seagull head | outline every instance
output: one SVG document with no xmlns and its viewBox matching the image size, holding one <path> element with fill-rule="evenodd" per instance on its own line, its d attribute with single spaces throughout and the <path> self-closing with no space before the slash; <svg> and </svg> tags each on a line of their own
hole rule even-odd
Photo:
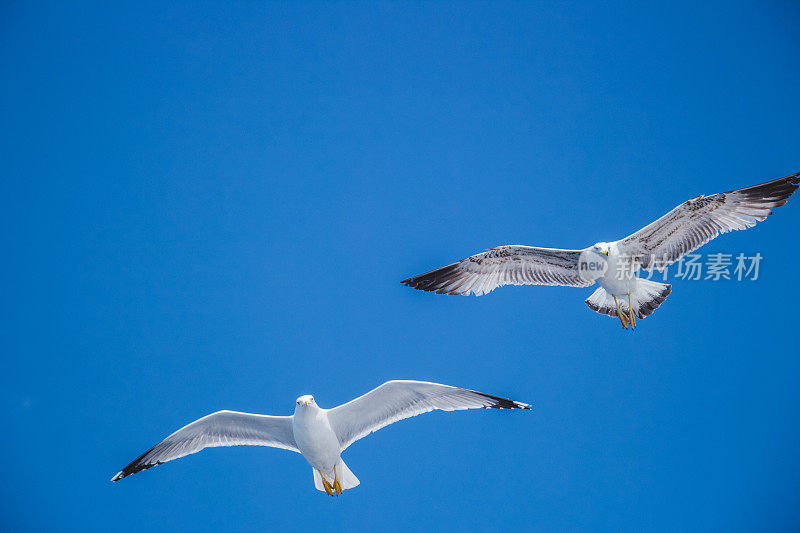
<svg viewBox="0 0 800 533">
<path fill-rule="evenodd" d="M 607 257 L 609 254 L 610 244 L 605 242 L 597 242 L 593 247 L 593 249 L 596 253 Z"/>
<path fill-rule="evenodd" d="M 297 408 L 305 408 L 315 404 L 315 401 L 312 395 L 305 395 L 300 397 L 296 400 Z"/>
</svg>

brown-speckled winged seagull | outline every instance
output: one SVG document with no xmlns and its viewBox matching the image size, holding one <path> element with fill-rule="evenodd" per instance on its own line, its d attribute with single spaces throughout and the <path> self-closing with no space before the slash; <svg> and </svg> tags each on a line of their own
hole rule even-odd
<svg viewBox="0 0 800 533">
<path fill-rule="evenodd" d="M 341 453 L 354 442 L 377 430 L 400 420 L 435 410 L 449 411 L 482 408 L 507 409 L 530 409 L 530 405 L 466 389 L 428 382 L 395 380 L 387 382 L 366 394 L 347 403 L 331 409 L 320 408 L 311 395 L 305 395 L 297 399 L 294 416 L 271 416 L 229 411 L 220 411 L 206 416 L 180 429 L 142 454 L 111 479 L 115 481 L 153 466 L 198 452 L 207 447 L 246 445 L 257 445 L 281 448 L 301 453 L 312 466 L 315 487 L 329 495 L 340 494 L 345 490 L 356 486 L 360 483 L 341 458 Z"/>
<path fill-rule="evenodd" d="M 402 281 L 405 285 L 424 291 L 434 291 L 440 294 L 483 295 L 502 285 L 555 285 L 589 287 L 597 281 L 600 286 L 586 301 L 590 308 L 599 313 L 618 317 L 624 329 L 629 325 L 635 329 L 636 321 L 653 313 L 671 292 L 671 285 L 640 278 L 636 275 L 639 269 L 663 269 L 723 233 L 750 228 L 772 213 L 771 209 L 783 205 L 800 185 L 800 172 L 755 186 L 706 196 L 701 195 L 684 202 L 662 217 L 629 236 L 614 242 L 601 242 L 582 250 L 566 250 L 514 245 L 496 247 L 454 263 Z"/>
</svg>

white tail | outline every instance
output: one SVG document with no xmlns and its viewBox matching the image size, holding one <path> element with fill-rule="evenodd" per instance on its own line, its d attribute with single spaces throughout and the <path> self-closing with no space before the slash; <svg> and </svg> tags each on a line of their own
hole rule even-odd
<svg viewBox="0 0 800 533">
<path fill-rule="evenodd" d="M 336 466 L 336 472 L 343 491 L 357 486 L 361 483 L 356 476 L 352 473 L 343 460 L 340 459 Z M 317 469 L 313 468 L 313 474 L 315 487 L 316 489 L 324 492 L 325 490 L 320 473 Z M 332 484 L 334 480 L 333 472 L 331 472 L 325 476 L 327 481 Z"/>
<path fill-rule="evenodd" d="M 665 300 L 671 291 L 671 285 L 638 278 L 636 287 L 631 294 L 631 302 L 637 318 L 643 318 L 653 313 Z M 599 313 L 617 317 L 617 310 L 613 295 L 607 292 L 604 288 L 600 287 L 586 300 L 587 305 L 593 310 Z M 622 311 L 628 312 L 629 305 L 627 295 L 616 298 Z"/>
</svg>

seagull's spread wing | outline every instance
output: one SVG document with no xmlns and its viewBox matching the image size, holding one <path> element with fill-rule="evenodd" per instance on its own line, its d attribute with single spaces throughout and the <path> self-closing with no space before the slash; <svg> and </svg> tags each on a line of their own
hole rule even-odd
<svg viewBox="0 0 800 533">
<path fill-rule="evenodd" d="M 470 390 L 428 382 L 395 380 L 387 382 L 366 394 L 347 403 L 327 411 L 328 420 L 337 436 L 343 450 L 357 440 L 394 422 L 438 409 L 447 411 L 483 408 L 511 409 L 515 408 L 530 409 L 530 405 Z"/>
<path fill-rule="evenodd" d="M 142 454 L 113 477 L 113 482 L 129 475 L 165 462 L 198 452 L 207 447 L 250 445 L 270 446 L 299 452 L 294 438 L 291 417 L 268 416 L 230 411 L 220 411 L 204 417 L 180 429 Z"/>
<path fill-rule="evenodd" d="M 792 175 L 754 186 L 708 196 L 699 196 L 683 203 L 659 219 L 617 243 L 620 253 L 628 256 L 639 262 L 643 268 L 651 268 L 654 264 L 660 270 L 721 234 L 734 230 L 743 230 L 751 227 L 772 213 L 771 209 L 783 205 L 800 185 L 800 172 Z"/>
<path fill-rule="evenodd" d="M 474 293 L 477 297 L 504 285 L 561 285 L 583 287 L 592 285 L 594 280 L 582 277 L 579 270 L 580 250 L 568 250 L 541 248 L 515 245 L 493 248 L 449 265 L 402 281 L 406 285 L 423 291 L 435 291 L 439 293 L 467 295 Z"/>
</svg>

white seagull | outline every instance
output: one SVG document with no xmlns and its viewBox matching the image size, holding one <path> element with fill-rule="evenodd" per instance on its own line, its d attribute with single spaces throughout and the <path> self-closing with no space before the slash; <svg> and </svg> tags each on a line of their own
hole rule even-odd
<svg viewBox="0 0 800 533">
<path fill-rule="evenodd" d="M 530 409 L 530 405 L 475 391 L 430 382 L 394 380 L 387 382 L 362 396 L 332 409 L 319 408 L 312 396 L 306 395 L 297 399 L 294 416 L 271 416 L 229 411 L 220 411 L 206 416 L 180 429 L 142 454 L 113 477 L 111 481 L 117 481 L 127 476 L 174 459 L 198 452 L 207 447 L 249 445 L 271 446 L 301 453 L 312 466 L 315 488 L 330 495 L 338 494 L 360 483 L 341 458 L 341 453 L 354 442 L 369 434 L 397 421 L 435 410 L 451 411 L 479 408 L 512 409 Z"/>
<path fill-rule="evenodd" d="M 434 291 L 440 294 L 483 295 L 503 285 L 555 285 L 589 287 L 597 281 L 600 287 L 585 301 L 590 308 L 598 313 L 619 317 L 623 328 L 636 327 L 636 321 L 653 313 L 671 292 L 671 285 L 643 279 L 636 275 L 639 269 L 663 269 L 723 233 L 750 228 L 772 213 L 771 209 L 784 205 L 800 184 L 800 172 L 755 186 L 707 196 L 699 196 L 684 202 L 662 217 L 631 235 L 615 242 L 601 242 L 582 250 L 551 249 L 517 245 L 501 246 L 426 273 L 403 280 L 403 284 L 423 291 Z"/>
</svg>

